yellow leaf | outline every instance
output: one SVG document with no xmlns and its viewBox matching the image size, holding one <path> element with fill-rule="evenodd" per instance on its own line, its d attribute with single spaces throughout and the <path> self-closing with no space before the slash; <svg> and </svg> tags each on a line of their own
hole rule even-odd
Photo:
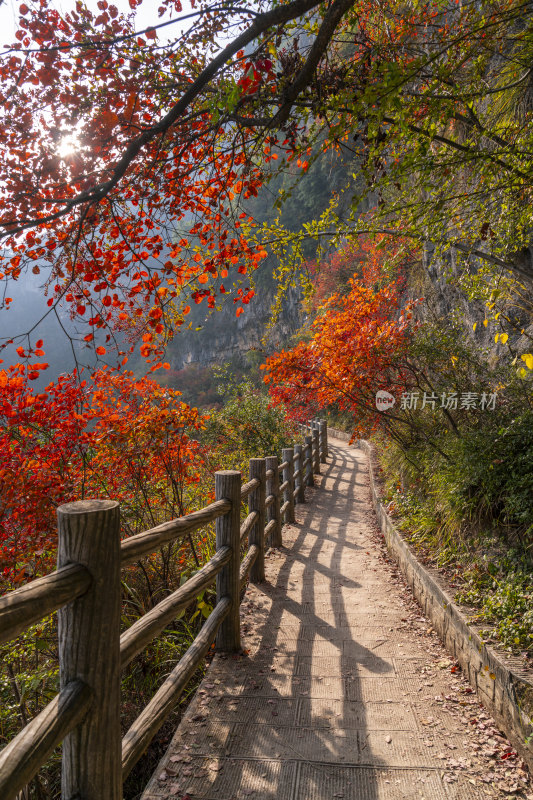
<svg viewBox="0 0 533 800">
<path fill-rule="evenodd" d="M 508 339 L 508 334 L 506 333 L 504 333 L 500 335 L 500 341 L 504 344 L 506 343 Z"/>
<path fill-rule="evenodd" d="M 498 342 L 500 335 L 501 334 L 496 334 L 495 337 L 495 339 L 494 339 L 496 343 Z"/>
<path fill-rule="evenodd" d="M 488 320 L 486 318 L 483 322 L 483 324 L 486 328 L 488 324 Z"/>
<path fill-rule="evenodd" d="M 474 332 L 476 330 L 477 322 L 473 324 L 473 328 Z"/>
<path fill-rule="evenodd" d="M 523 368 L 521 368 L 519 372 L 519 373 L 522 378 L 526 377 L 527 373 L 527 370 Z"/>
<path fill-rule="evenodd" d="M 527 367 L 531 370 L 533 370 L 533 354 L 529 353 L 521 356 L 521 359 L 525 362 Z"/>
</svg>

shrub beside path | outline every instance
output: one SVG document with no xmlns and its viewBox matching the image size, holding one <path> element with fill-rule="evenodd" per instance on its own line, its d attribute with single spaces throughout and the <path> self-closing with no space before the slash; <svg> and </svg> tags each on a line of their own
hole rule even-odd
<svg viewBox="0 0 533 800">
<path fill-rule="evenodd" d="M 367 459 L 363 452 L 333 439 L 330 445 L 330 456 L 314 489 L 307 489 L 307 504 L 296 506 L 297 523 L 283 527 L 284 548 L 270 552 L 266 562 L 267 583 L 248 587 L 241 607 L 243 654 L 216 655 L 168 750 L 143 795 L 143 800 L 174 798 L 181 800 L 396 800 L 472 800 L 515 797 L 533 800 L 533 790 L 527 771 L 440 644 L 385 552 L 370 503 Z"/>
</svg>

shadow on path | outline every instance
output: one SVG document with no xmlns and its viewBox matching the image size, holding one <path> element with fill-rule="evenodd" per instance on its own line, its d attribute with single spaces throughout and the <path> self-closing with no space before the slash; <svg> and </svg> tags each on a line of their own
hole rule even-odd
<svg viewBox="0 0 533 800">
<path fill-rule="evenodd" d="M 409 688 L 415 646 L 397 630 L 401 620 L 400 600 L 390 585 L 372 548 L 369 523 L 374 518 L 369 501 L 366 461 L 358 450 L 332 442 L 328 465 L 322 465 L 316 488 L 306 490 L 306 503 L 296 506 L 297 523 L 283 527 L 283 548 L 268 552 L 265 583 L 248 587 L 241 609 L 244 655 L 217 655 L 177 731 L 167 753 L 143 795 L 143 800 L 188 796 L 193 800 L 330 800 L 382 800 L 425 797 L 429 800 L 450 799 L 437 775 L 442 763 L 426 753 L 428 741 L 420 743 L 421 726 L 414 711 L 422 684 Z M 419 781 L 425 794 L 412 787 Z"/>
</svg>

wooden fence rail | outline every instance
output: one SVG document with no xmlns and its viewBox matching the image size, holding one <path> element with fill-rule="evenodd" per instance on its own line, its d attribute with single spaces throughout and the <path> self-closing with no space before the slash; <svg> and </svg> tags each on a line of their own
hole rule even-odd
<svg viewBox="0 0 533 800">
<path fill-rule="evenodd" d="M 0 598 L 0 644 L 7 642 L 54 611 L 58 611 L 60 692 L 0 753 L 0 799 L 13 800 L 25 788 L 59 743 L 63 745 L 61 795 L 64 800 L 122 800 L 122 783 L 144 752 L 177 703 L 186 686 L 214 641 L 217 650 L 230 652 L 240 650 L 240 594 L 247 579 L 257 584 L 265 579 L 265 548 L 282 546 L 282 523 L 294 521 L 294 504 L 305 502 L 305 486 L 311 486 L 327 456 L 327 426 L 324 419 L 302 427 L 305 441 L 283 450 L 281 464 L 276 456 L 250 459 L 249 481 L 243 484 L 240 472 L 228 470 L 215 473 L 215 501 L 204 508 L 121 541 L 119 504 L 108 500 L 79 501 L 58 508 L 58 570 Z M 216 528 L 216 554 L 178 589 L 120 634 L 121 602 L 120 569 L 215 520 Z M 215 581 L 217 602 L 199 634 L 121 741 L 120 718 L 120 677 L 123 670 L 184 609 Z M 248 501 L 248 516 L 241 522 L 241 502 Z M 247 543 L 248 550 L 241 562 L 241 549 Z"/>
</svg>

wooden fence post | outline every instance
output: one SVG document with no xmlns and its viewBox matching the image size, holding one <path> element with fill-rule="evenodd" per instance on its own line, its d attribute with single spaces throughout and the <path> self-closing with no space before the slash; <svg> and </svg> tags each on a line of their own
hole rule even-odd
<svg viewBox="0 0 533 800">
<path fill-rule="evenodd" d="M 248 543 L 250 547 L 254 543 L 259 549 L 258 555 L 254 563 L 251 568 L 249 575 L 250 582 L 255 583 L 259 583 L 265 580 L 264 558 L 265 554 L 265 548 L 264 533 L 266 513 L 265 505 L 266 491 L 266 466 L 265 459 L 261 458 L 250 459 L 250 468 L 249 475 L 250 479 L 258 478 L 260 485 L 250 493 L 248 500 L 248 507 L 249 513 L 256 511 L 258 515 L 258 518 L 248 537 Z"/>
<path fill-rule="evenodd" d="M 323 419 L 322 421 L 324 426 L 324 437 L 325 457 L 329 457 L 328 440 L 328 428 L 327 419 Z"/>
<path fill-rule="evenodd" d="M 308 460 L 305 470 L 305 486 L 314 486 L 313 467 L 312 442 L 312 436 L 306 434 L 305 439 L 304 456 L 304 460 Z"/>
<path fill-rule="evenodd" d="M 288 462 L 288 466 L 283 471 L 283 482 L 287 481 L 288 485 L 284 493 L 284 502 L 288 503 L 285 514 L 285 523 L 291 523 L 295 521 L 294 506 L 294 452 L 293 448 L 287 448 L 282 450 L 282 462 Z"/>
<path fill-rule="evenodd" d="M 221 651 L 232 652 L 240 650 L 240 619 L 239 615 L 240 587 L 240 519 L 241 493 L 241 473 L 234 470 L 223 470 L 215 472 L 215 494 L 216 500 L 227 499 L 232 503 L 231 509 L 226 515 L 216 518 L 216 551 L 225 546 L 232 547 L 232 557 L 217 576 L 216 581 L 217 603 L 224 597 L 229 597 L 231 604 L 231 610 L 218 629 L 216 640 L 216 648 Z"/>
<path fill-rule="evenodd" d="M 280 510 L 279 483 L 279 465 L 277 456 L 271 456 L 266 458 L 266 471 L 272 470 L 273 473 L 271 477 L 267 479 L 267 495 L 274 495 L 274 500 L 267 510 L 267 516 L 268 522 L 275 520 L 276 524 L 270 536 L 269 546 L 276 548 L 282 546 L 282 540 Z"/>
<path fill-rule="evenodd" d="M 314 423 L 312 430 L 312 449 L 313 471 L 316 474 L 320 474 L 320 463 L 319 440 L 319 432 L 318 423 Z"/>
<path fill-rule="evenodd" d="M 327 425 L 326 420 L 323 419 L 319 421 L 319 440 L 320 462 L 325 464 L 327 461 Z"/>
<path fill-rule="evenodd" d="M 73 680 L 82 680 L 93 691 L 93 704 L 84 719 L 63 741 L 61 797 L 68 798 L 79 797 L 85 800 L 122 800 L 122 786 L 120 707 L 120 631 L 121 609 L 120 552 L 120 511 L 118 502 L 107 500 L 87 500 L 61 505 L 57 511 L 59 535 L 58 546 L 58 569 L 70 563 L 84 564 L 91 573 L 93 580 L 92 585 L 84 595 L 60 609 L 58 613 L 58 633 L 61 690 Z"/>
<path fill-rule="evenodd" d="M 297 491 L 295 500 L 297 504 L 305 503 L 304 471 L 302 466 L 304 458 L 303 451 L 303 444 L 295 444 L 294 449 L 294 464 L 295 468 L 299 469 L 299 474 L 295 479 L 295 487 Z"/>
</svg>

